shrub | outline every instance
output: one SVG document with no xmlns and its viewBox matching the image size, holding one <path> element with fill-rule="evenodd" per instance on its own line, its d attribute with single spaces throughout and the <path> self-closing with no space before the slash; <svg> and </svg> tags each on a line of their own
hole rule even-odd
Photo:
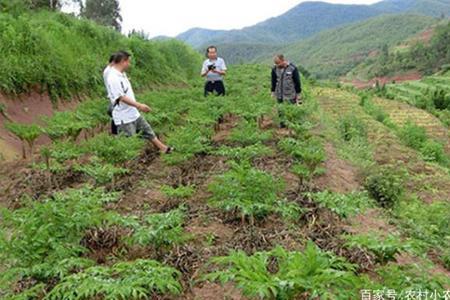
<svg viewBox="0 0 450 300">
<path fill-rule="evenodd" d="M 250 223 L 253 224 L 255 217 L 263 216 L 271 212 L 278 212 L 283 206 L 276 208 L 279 195 L 283 188 L 283 182 L 275 179 L 269 174 L 251 167 L 246 161 L 239 164 L 231 162 L 231 169 L 222 175 L 215 178 L 208 188 L 213 194 L 210 200 L 211 205 L 218 207 L 226 211 L 237 211 L 241 216 L 244 221 L 245 216 L 250 218 Z"/>
<path fill-rule="evenodd" d="M 307 295 L 312 298 L 329 299 L 356 299 L 358 292 L 359 280 L 353 272 L 354 266 L 337 257 L 322 251 L 312 242 L 308 242 L 306 249 L 302 252 L 290 252 L 279 246 L 269 252 L 258 252 L 250 256 L 241 251 L 232 251 L 229 256 L 212 258 L 211 262 L 218 266 L 218 270 L 204 276 L 204 280 L 217 281 L 224 283 L 232 281 L 242 290 L 245 296 L 261 299 L 294 299 L 296 295 Z"/>
<path fill-rule="evenodd" d="M 427 136 L 425 128 L 419 126 L 412 122 L 413 121 L 408 120 L 408 122 L 400 129 L 399 134 L 401 140 L 408 146 L 415 149 L 420 149 L 427 139 Z"/>
<path fill-rule="evenodd" d="M 396 204 L 402 195 L 404 190 L 403 185 L 403 181 L 399 175 L 395 173 L 395 171 L 389 168 L 378 168 L 371 173 L 365 180 L 365 187 L 368 191 L 372 198 L 376 200 L 381 207 L 389 208 Z"/>
<path fill-rule="evenodd" d="M 34 144 L 36 140 L 42 133 L 42 129 L 38 125 L 34 124 L 29 125 L 16 123 L 6 123 L 5 126 L 8 130 L 18 137 L 22 142 L 22 154 L 23 158 L 27 158 L 26 157 L 25 143 L 27 143 L 30 149 L 30 157 L 33 157 Z"/>
<path fill-rule="evenodd" d="M 96 298 L 101 298 L 106 300 L 121 299 L 132 299 L 134 300 L 148 298 L 160 294 L 169 294 L 176 295 L 181 293 L 182 289 L 179 279 L 181 275 L 176 269 L 166 266 L 153 260 L 148 260 L 140 259 L 133 262 L 120 262 L 110 267 L 106 266 L 97 266 L 91 267 L 81 272 L 65 277 L 62 281 L 57 284 L 45 298 L 47 300 L 67 299 L 82 300 Z"/>
<path fill-rule="evenodd" d="M 338 127 L 341 137 L 345 141 L 349 141 L 357 139 L 363 139 L 363 140 L 367 139 L 367 130 L 366 126 L 359 118 L 352 114 L 350 115 L 346 115 L 340 118 Z"/>
</svg>

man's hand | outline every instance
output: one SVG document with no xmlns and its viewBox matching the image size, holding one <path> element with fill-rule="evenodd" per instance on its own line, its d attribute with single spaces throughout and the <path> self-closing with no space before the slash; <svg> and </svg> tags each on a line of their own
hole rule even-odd
<svg viewBox="0 0 450 300">
<path fill-rule="evenodd" d="M 142 112 L 147 113 L 151 111 L 151 109 L 148 105 L 140 103 L 137 104 L 137 109 Z"/>
</svg>

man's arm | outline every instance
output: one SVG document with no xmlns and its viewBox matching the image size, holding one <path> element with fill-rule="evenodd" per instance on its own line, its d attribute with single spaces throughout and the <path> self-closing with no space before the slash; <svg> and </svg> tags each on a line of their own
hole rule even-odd
<svg viewBox="0 0 450 300">
<path fill-rule="evenodd" d="M 273 67 L 271 74 L 271 92 L 274 93 L 276 89 L 277 79 L 277 77 L 275 69 Z"/>
<path fill-rule="evenodd" d="M 120 97 L 115 101 L 117 101 L 122 102 L 130 106 L 132 106 L 136 108 L 140 111 L 145 112 L 150 112 L 151 110 L 149 106 L 145 104 L 138 102 L 125 95 Z"/>
<path fill-rule="evenodd" d="M 115 105 L 120 102 L 122 102 L 130 106 L 134 107 L 143 112 L 148 112 L 152 109 L 146 105 L 138 102 L 131 98 L 127 96 L 122 86 L 121 81 L 115 78 L 111 78 L 111 75 L 108 80 L 108 84 L 110 91 L 110 99 L 113 103 L 113 105 Z"/>
<path fill-rule="evenodd" d="M 296 66 L 293 72 L 293 77 L 294 85 L 296 92 L 298 95 L 301 94 L 302 88 L 301 89 L 301 84 L 300 75 L 297 67 Z"/>
</svg>

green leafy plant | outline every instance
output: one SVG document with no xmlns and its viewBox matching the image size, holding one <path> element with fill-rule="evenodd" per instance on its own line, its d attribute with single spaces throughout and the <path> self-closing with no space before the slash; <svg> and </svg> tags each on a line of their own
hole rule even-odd
<svg viewBox="0 0 450 300">
<path fill-rule="evenodd" d="M 395 203 L 396 204 L 403 194 L 404 190 L 402 177 L 394 170 L 390 168 L 385 167 L 375 168 L 366 179 L 364 184 L 371 197 L 375 199 L 380 206 L 387 208 L 393 207 Z"/>
<path fill-rule="evenodd" d="M 66 259 L 75 259 L 87 250 L 79 244 L 86 229 L 97 226 L 108 221 L 111 214 L 102 208 L 102 204 L 116 200 L 118 194 L 106 193 L 101 189 L 92 189 L 87 187 L 76 190 L 69 190 L 63 193 L 57 193 L 50 199 L 39 202 L 31 202 L 26 206 L 14 211 L 2 209 L 1 214 L 2 219 L 0 241 L 0 257 L 11 266 L 7 273 L 3 273 L 2 276 L 13 277 L 25 272 L 31 276 L 35 276 L 42 280 L 61 275 L 61 267 L 60 263 Z"/>
<path fill-rule="evenodd" d="M 172 187 L 170 186 L 164 185 L 161 187 L 161 191 L 169 198 L 173 198 L 180 199 L 190 198 L 195 192 L 195 186 L 191 185 L 185 186 Z"/>
<path fill-rule="evenodd" d="M 256 143 L 258 144 L 251 145 L 244 147 L 234 147 L 222 146 L 217 149 L 212 151 L 212 154 L 227 157 L 231 159 L 238 160 L 244 160 L 249 161 L 258 157 L 269 156 L 274 154 L 272 149 L 260 143 Z"/>
<path fill-rule="evenodd" d="M 339 215 L 340 217 L 345 218 L 351 217 L 363 213 L 368 209 L 374 207 L 374 201 L 370 198 L 366 192 L 354 192 L 347 194 L 342 194 L 325 191 L 323 192 L 313 193 L 309 193 L 308 196 L 312 198 L 316 202 L 320 204 L 320 206 L 325 207 L 329 209 Z"/>
<path fill-rule="evenodd" d="M 408 250 L 409 247 L 408 244 L 401 240 L 399 236 L 390 234 L 385 237 L 382 237 L 378 234 L 373 232 L 368 234 L 348 235 L 344 235 L 344 239 L 346 240 L 346 246 L 352 248 L 356 247 L 365 249 L 371 252 L 376 256 L 377 262 L 383 264 L 389 261 L 394 260 L 396 255 L 403 251 Z"/>
<path fill-rule="evenodd" d="M 367 130 L 366 126 L 361 119 L 357 118 L 354 114 L 349 114 L 340 118 L 338 127 L 341 138 L 345 141 L 349 141 L 357 139 L 361 139 L 363 140 L 367 139 Z"/>
<path fill-rule="evenodd" d="M 153 214 L 146 217 L 143 223 L 133 227 L 134 232 L 128 240 L 128 243 L 143 245 L 149 245 L 159 250 L 185 242 L 190 237 L 184 231 L 185 212 L 183 207 L 165 213 Z"/>
<path fill-rule="evenodd" d="M 254 225 L 254 219 L 259 216 L 264 216 L 271 212 L 280 212 L 284 206 L 276 206 L 279 201 L 279 194 L 283 188 L 283 182 L 275 179 L 269 174 L 251 167 L 247 162 L 238 163 L 230 162 L 231 170 L 218 177 L 210 184 L 208 188 L 213 194 L 210 200 L 210 204 L 228 212 L 238 212 L 241 216 L 243 223 L 246 217 L 250 217 L 250 224 Z"/>
<path fill-rule="evenodd" d="M 212 129 L 202 129 L 197 126 L 190 125 L 192 126 L 188 126 L 180 128 L 174 133 L 167 138 L 167 143 L 172 146 L 177 150 L 169 155 L 164 156 L 164 161 L 171 165 L 176 164 L 184 162 L 192 158 L 197 154 L 202 153 L 206 153 L 209 149 L 210 137 L 212 133 Z"/>
<path fill-rule="evenodd" d="M 109 163 L 102 163 L 97 159 L 93 158 L 95 159 L 91 159 L 91 163 L 87 164 L 78 165 L 78 164 L 74 166 L 74 170 L 80 171 L 93 179 L 97 185 L 105 184 L 111 181 L 114 186 L 115 179 L 117 176 L 126 174 L 129 170 L 125 168 L 117 167 Z"/>
<path fill-rule="evenodd" d="M 141 152 L 144 146 L 145 141 L 141 139 L 137 136 L 129 137 L 122 136 L 122 135 L 115 137 L 105 133 L 102 133 L 91 139 L 86 142 L 84 146 L 87 152 L 94 154 L 102 160 L 111 164 L 123 163 L 130 160 L 135 159 Z"/>
<path fill-rule="evenodd" d="M 422 146 L 427 140 L 428 139 L 425 128 L 419 126 L 412 122 L 413 121 L 408 120 L 408 121 L 399 131 L 399 136 L 402 141 L 408 146 L 415 149 L 420 149 Z"/>
<path fill-rule="evenodd" d="M 142 299 L 157 295 L 163 295 L 167 294 L 176 295 L 180 294 L 182 289 L 179 279 L 181 275 L 176 269 L 166 266 L 153 260 L 145 260 L 141 259 L 133 262 L 120 262 L 110 267 L 106 266 L 95 266 L 78 273 L 66 277 L 54 287 L 44 299 L 49 300 L 65 299 L 72 300 L 85 300 L 100 297 L 105 300 L 122 299 Z"/>
<path fill-rule="evenodd" d="M 30 157 L 33 157 L 34 145 L 36 140 L 42 133 L 42 128 L 35 124 L 27 125 L 28 124 L 11 123 L 5 123 L 5 127 L 22 141 L 22 156 L 25 160 L 26 156 L 25 142 L 29 146 L 30 150 Z"/>
<path fill-rule="evenodd" d="M 248 121 L 244 119 L 231 131 L 229 138 L 230 141 L 238 143 L 242 145 L 251 145 L 269 140 L 272 136 L 272 131 L 264 131 L 260 130 L 256 122 Z"/>
<path fill-rule="evenodd" d="M 305 179 L 308 179 L 318 172 L 321 172 L 318 169 L 319 165 L 325 160 L 325 152 L 322 144 L 319 140 L 315 139 L 309 139 L 304 141 L 300 141 L 292 138 L 286 138 L 279 141 L 278 145 L 286 154 L 290 155 L 300 162 L 305 167 L 298 166 L 292 170 L 296 173 L 301 177 Z"/>
<path fill-rule="evenodd" d="M 352 299 L 357 297 L 359 282 L 358 277 L 353 273 L 354 266 L 337 257 L 321 251 L 313 242 L 309 242 L 303 252 L 290 252 L 279 246 L 269 252 L 258 252 L 250 256 L 241 251 L 232 251 L 229 256 L 212 258 L 211 262 L 218 267 L 217 271 L 204 276 L 204 280 L 217 281 L 224 283 L 233 281 L 243 292 L 247 297 L 262 299 L 292 299 L 297 295 L 303 294 L 310 298 L 331 299 Z"/>
</svg>

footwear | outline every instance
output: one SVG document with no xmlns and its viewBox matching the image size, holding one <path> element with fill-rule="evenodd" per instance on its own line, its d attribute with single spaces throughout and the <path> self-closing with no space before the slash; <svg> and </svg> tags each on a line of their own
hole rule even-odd
<svg viewBox="0 0 450 300">
<path fill-rule="evenodd" d="M 173 152 L 174 150 L 174 148 L 170 147 L 168 147 L 164 153 L 167 154 L 169 154 Z"/>
</svg>

